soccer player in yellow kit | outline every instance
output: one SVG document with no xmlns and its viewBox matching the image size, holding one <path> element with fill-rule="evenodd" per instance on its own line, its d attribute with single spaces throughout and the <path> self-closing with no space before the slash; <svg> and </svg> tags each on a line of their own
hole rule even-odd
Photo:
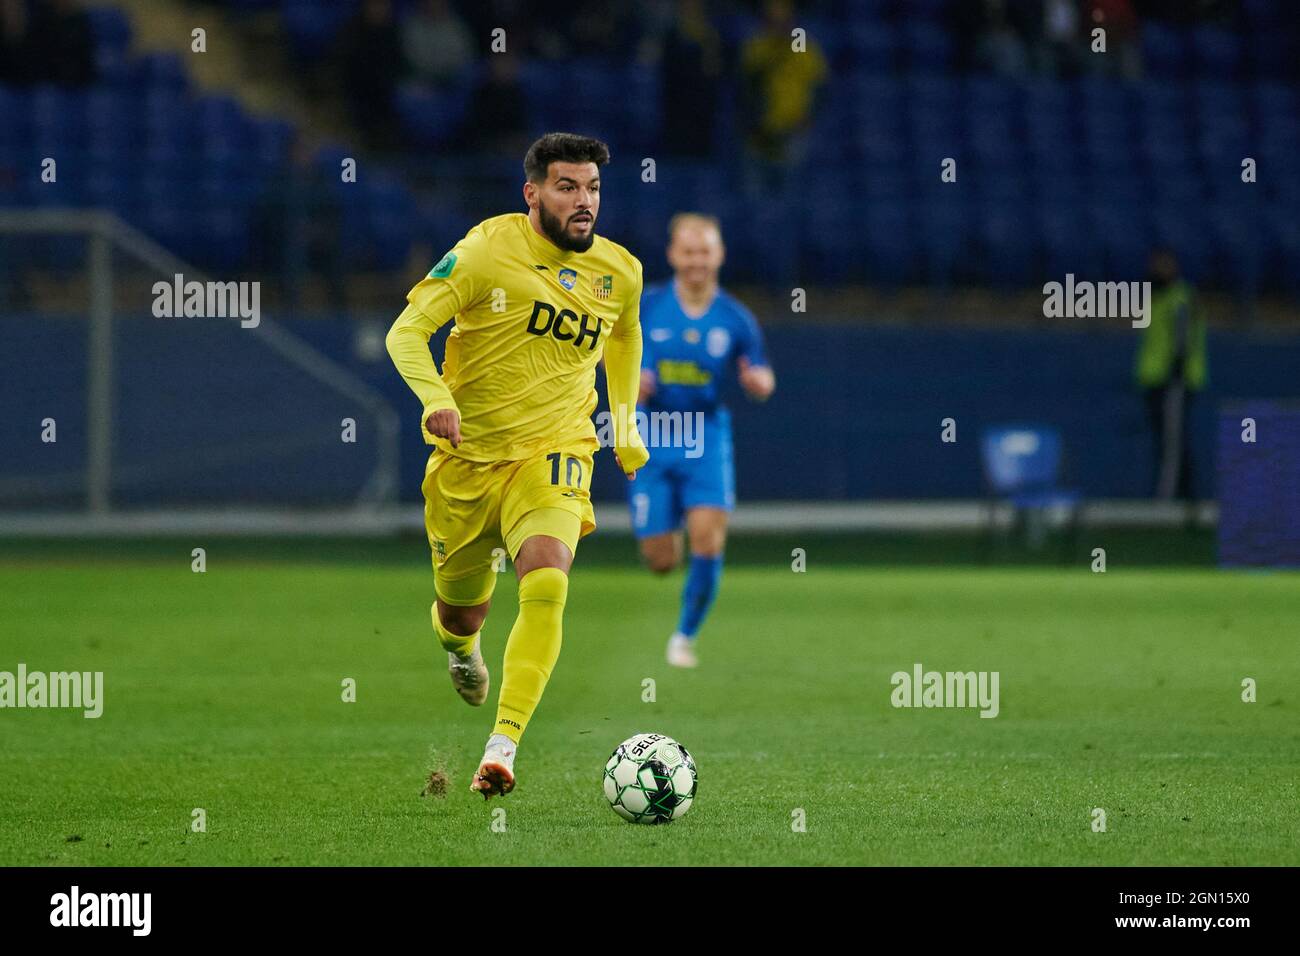
<svg viewBox="0 0 1300 956">
<path fill-rule="evenodd" d="M 639 315 L 643 267 L 626 249 L 594 233 L 599 207 L 599 169 L 609 161 L 608 147 L 596 139 L 554 132 L 536 141 L 526 153 L 523 194 L 529 211 L 490 218 L 469 231 L 408 294 L 408 304 L 387 335 L 387 348 L 399 372 L 423 404 L 422 433 L 433 449 L 424 472 L 425 517 L 435 573 L 434 633 L 448 653 L 452 683 L 464 700 L 477 707 L 488 697 L 489 675 L 480 650 L 480 633 L 496 582 L 494 550 L 505 546 L 518 577 L 518 614 L 506 644 L 495 725 L 470 788 L 488 797 L 513 790 L 516 747 L 540 699 L 559 653 L 570 569 L 579 538 L 596 528 L 589 493 L 597 438 L 591 415 L 596 405 L 595 366 L 604 355 L 615 457 L 630 481 L 650 457 L 634 424 L 642 348 Z M 441 375 L 432 358 L 428 340 L 452 319 Z"/>
</svg>

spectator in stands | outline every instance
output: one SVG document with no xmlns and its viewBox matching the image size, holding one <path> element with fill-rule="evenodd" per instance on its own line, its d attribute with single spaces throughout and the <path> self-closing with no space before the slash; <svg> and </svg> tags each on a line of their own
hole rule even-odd
<svg viewBox="0 0 1300 956">
<path fill-rule="evenodd" d="M 25 0 L 0 0 L 0 85 L 25 86 L 32 81 L 30 22 L 27 13 Z"/>
<path fill-rule="evenodd" d="M 1188 25 L 1214 22 L 1230 27 L 1239 21 L 1241 0 L 1135 0 L 1136 12 L 1141 19 L 1155 19 Z M 1290 5 L 1278 4 L 1279 8 Z"/>
<path fill-rule="evenodd" d="M 446 0 L 425 0 L 402 22 L 401 33 L 402 45 L 406 60 L 414 76 L 418 79 L 442 87 L 452 84 L 476 58 L 476 43 L 468 27 Z"/>
<path fill-rule="evenodd" d="M 809 37 L 803 37 L 804 46 L 795 47 L 793 9 L 788 0 L 767 0 L 762 31 L 745 42 L 741 50 L 742 112 L 745 133 L 743 186 L 748 198 L 752 234 L 762 236 L 762 271 L 772 289 L 787 286 L 794 280 L 803 222 L 796 208 L 793 171 L 801 164 L 807 151 L 820 89 L 827 75 L 826 62 L 817 44 Z M 691 109 L 690 104 L 665 104 L 665 109 Z"/>
<path fill-rule="evenodd" d="M 77 0 L 44 0 L 35 5 L 32 26 L 32 35 L 38 80 L 72 88 L 80 88 L 93 84 L 95 77 L 94 38 L 89 18 Z"/>
<path fill-rule="evenodd" d="M 1033 5 L 1035 14 L 1041 8 L 1040 40 L 1035 51 L 1041 71 L 1050 75 L 1071 76 L 1078 73 L 1088 49 L 1082 30 L 1079 0 L 1036 0 Z"/>
<path fill-rule="evenodd" d="M 494 30 L 504 30 L 505 51 L 519 55 L 525 55 L 533 51 L 534 46 L 529 35 L 527 0 L 474 0 L 461 5 L 461 14 L 469 26 L 471 34 L 477 43 L 480 56 L 485 57 L 500 50 L 494 49 Z"/>
<path fill-rule="evenodd" d="M 1007 0 L 984 0 L 982 21 L 979 25 L 973 53 L 976 66 L 1000 75 L 1017 77 L 1026 75 L 1029 71 L 1028 57 L 1024 41 L 1008 17 Z"/>
<path fill-rule="evenodd" d="M 1137 80 L 1141 74 L 1141 60 L 1137 18 L 1130 0 L 1088 0 L 1088 30 L 1099 28 L 1105 29 L 1106 43 L 1106 54 L 1089 53 L 1087 62 L 1095 71 L 1130 80 Z"/>
<path fill-rule="evenodd" d="M 1176 497 L 1192 500 L 1193 476 L 1189 445 L 1189 420 L 1193 396 L 1204 388 L 1207 376 L 1206 322 L 1191 285 L 1180 277 L 1178 261 L 1172 251 L 1164 248 L 1153 251 L 1148 268 L 1152 291 L 1148 305 L 1150 324 L 1143 330 L 1135 365 L 1135 380 L 1145 396 L 1157 464 L 1156 497 L 1167 500 Z"/>
<path fill-rule="evenodd" d="M 510 51 L 507 45 L 507 52 L 487 55 L 487 73 L 475 91 L 461 135 L 465 147 L 491 152 L 500 155 L 513 155 L 525 152 L 530 141 L 525 95 L 519 80 L 519 57 Z"/>
<path fill-rule="evenodd" d="M 529 29 L 533 49 L 541 58 L 557 62 L 565 62 L 577 59 L 601 58 L 610 66 L 622 65 L 634 57 L 637 38 L 635 4 L 609 3 L 605 0 L 577 0 L 577 8 L 566 10 L 564 16 L 556 16 L 550 6 L 540 4 L 536 6 Z"/>
<path fill-rule="evenodd" d="M 312 144 L 300 134 L 296 134 L 289 151 L 290 167 L 283 179 L 273 181 L 254 209 L 256 247 L 254 260 L 264 267 L 279 280 L 284 307 L 292 311 L 301 305 L 306 282 L 312 276 L 319 276 L 324 280 L 332 309 L 346 308 L 344 283 L 345 269 L 340 247 L 341 209 L 336 194 L 337 178 L 325 175 L 316 163 Z"/>
<path fill-rule="evenodd" d="M 710 155 L 716 118 L 718 96 L 724 68 L 722 43 L 708 16 L 702 0 L 677 0 L 676 14 L 659 47 L 658 56 L 662 87 L 663 119 L 660 142 L 665 155 L 703 158 Z"/>
<path fill-rule="evenodd" d="M 44 0 L 28 5 L 22 0 L 0 0 L 0 82 L 20 86 L 35 83 L 50 83 L 69 88 L 80 88 L 91 84 L 95 77 L 94 42 L 89 19 L 76 0 Z"/>
<path fill-rule="evenodd" d="M 357 16 L 342 30 L 341 69 L 346 95 L 350 103 L 354 120 L 376 147 L 391 147 L 398 145 L 395 117 L 394 95 L 403 67 L 402 43 L 390 0 L 365 0 Z"/>
<path fill-rule="evenodd" d="M 792 5 L 786 0 L 767 0 L 763 30 L 745 43 L 741 53 L 746 139 L 752 169 L 760 175 L 760 192 L 767 193 L 766 187 L 782 184 L 788 170 L 802 159 L 814 117 L 817 95 L 826 78 L 827 66 L 819 47 L 810 37 L 805 37 L 806 48 L 795 50 L 792 32 L 795 25 Z M 689 104 L 669 104 L 673 108 L 690 108 Z"/>
</svg>

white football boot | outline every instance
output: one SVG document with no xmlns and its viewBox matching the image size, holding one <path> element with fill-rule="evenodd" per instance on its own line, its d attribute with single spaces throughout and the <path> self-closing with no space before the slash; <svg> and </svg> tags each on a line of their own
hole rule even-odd
<svg viewBox="0 0 1300 956">
<path fill-rule="evenodd" d="M 679 633 L 674 633 L 668 642 L 666 656 L 669 664 L 676 667 L 687 668 L 694 668 L 698 666 L 698 661 L 695 649 L 695 641 Z"/>
<path fill-rule="evenodd" d="M 470 653 L 464 656 L 448 651 L 449 662 L 448 667 L 453 686 L 461 697 L 472 706 L 479 706 L 486 700 L 489 691 L 490 677 L 480 649 L 481 639 L 476 641 Z"/>
<path fill-rule="evenodd" d="M 500 734 L 493 734 L 488 741 L 483 758 L 471 784 L 471 791 L 482 793 L 485 800 L 495 795 L 503 796 L 515 788 L 515 779 L 513 765 L 517 748 L 515 742 Z"/>
</svg>

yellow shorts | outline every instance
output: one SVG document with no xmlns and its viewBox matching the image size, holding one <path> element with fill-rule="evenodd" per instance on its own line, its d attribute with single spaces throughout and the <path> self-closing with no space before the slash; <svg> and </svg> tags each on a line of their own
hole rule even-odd
<svg viewBox="0 0 1300 956">
<path fill-rule="evenodd" d="M 492 596 L 498 572 L 505 569 L 504 555 L 514 561 L 524 541 L 535 534 L 560 538 L 575 554 L 578 540 L 596 528 L 589 492 L 597 441 L 569 445 L 552 453 L 518 461 L 474 462 L 435 449 L 429 457 L 422 489 L 425 500 L 425 522 L 433 559 L 436 595 L 446 604 L 461 606 L 479 605 Z"/>
</svg>

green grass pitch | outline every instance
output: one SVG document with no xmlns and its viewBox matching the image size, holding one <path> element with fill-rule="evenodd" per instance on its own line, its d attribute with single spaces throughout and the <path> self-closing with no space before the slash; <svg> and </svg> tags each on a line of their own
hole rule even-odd
<svg viewBox="0 0 1300 956">
<path fill-rule="evenodd" d="M 504 641 L 515 612 L 514 575 L 502 574 L 484 638 L 495 687 L 488 706 L 471 710 L 453 693 L 427 621 L 432 580 L 423 548 L 409 543 L 329 550 L 208 546 L 206 574 L 192 573 L 188 544 L 119 553 L 113 544 L 0 555 L 0 670 L 103 670 L 105 711 L 97 721 L 68 710 L 0 710 L 0 865 L 523 864 L 1300 865 L 1300 578 L 1295 575 L 1126 567 L 1113 556 L 1107 574 L 1058 567 L 866 566 L 821 562 L 811 549 L 806 573 L 792 573 L 787 541 L 754 539 L 725 573 L 720 597 L 701 640 L 701 670 L 677 673 L 663 663 L 663 643 L 675 623 L 681 574 L 660 580 L 636 567 L 628 540 L 605 544 L 605 557 L 575 566 L 559 665 L 519 752 L 515 793 L 487 804 L 467 787 L 492 719 Z M 603 802 L 600 769 L 617 743 L 639 730 L 669 733 L 690 748 L 700 767 L 699 799 L 684 820 L 660 828 L 626 825 Z M 892 708 L 890 675 L 918 662 L 927 669 L 1000 672 L 1000 716 L 982 720 L 975 710 Z M 431 770 L 446 771 L 446 795 L 420 795 Z M 1244 677 L 1257 681 L 1258 702 L 1241 701 Z M 342 701 L 343 679 L 356 680 L 356 703 Z M 206 833 L 191 830 L 193 809 L 206 811 Z M 1106 832 L 1092 832 L 1094 807 L 1106 811 Z M 655 701 L 643 701 L 646 678 L 655 680 Z"/>
</svg>

